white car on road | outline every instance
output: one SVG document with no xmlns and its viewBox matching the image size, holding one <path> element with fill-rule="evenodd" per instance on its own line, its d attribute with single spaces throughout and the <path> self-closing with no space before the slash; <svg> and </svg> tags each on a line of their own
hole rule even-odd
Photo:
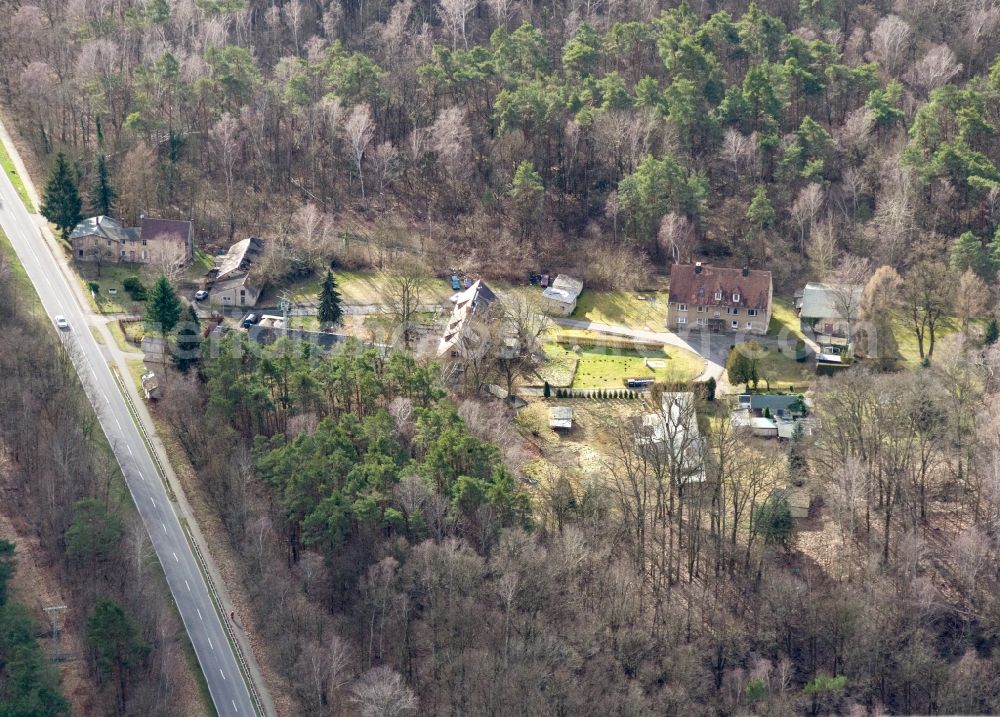
<svg viewBox="0 0 1000 717">
<path fill-rule="evenodd" d="M 56 326 L 61 330 L 69 330 L 70 325 L 66 318 L 61 315 L 56 315 L 54 319 Z"/>
</svg>

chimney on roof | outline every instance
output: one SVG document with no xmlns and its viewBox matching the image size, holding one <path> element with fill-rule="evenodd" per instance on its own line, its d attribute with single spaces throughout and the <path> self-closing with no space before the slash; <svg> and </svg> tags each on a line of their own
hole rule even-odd
<svg viewBox="0 0 1000 717">
<path fill-rule="evenodd" d="M 744 265 L 742 269 L 742 276 L 744 277 L 748 277 L 749 273 L 749 266 L 745 265 Z"/>
<path fill-rule="evenodd" d="M 695 262 L 695 273 L 698 274 L 702 273 L 702 262 L 698 261 L 700 262 Z"/>
</svg>

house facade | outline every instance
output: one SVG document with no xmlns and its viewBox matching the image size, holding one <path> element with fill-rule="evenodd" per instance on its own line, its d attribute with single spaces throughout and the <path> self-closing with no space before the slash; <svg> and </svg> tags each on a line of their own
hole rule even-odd
<svg viewBox="0 0 1000 717">
<path fill-rule="evenodd" d="M 115 219 L 103 215 L 82 220 L 74 229 L 70 236 L 73 257 L 76 261 L 115 263 L 123 262 L 136 263 L 162 262 L 183 265 L 193 260 L 193 230 L 191 221 L 157 219 L 143 216 L 139 227 L 125 227 Z"/>
<path fill-rule="evenodd" d="M 693 265 L 674 264 L 671 271 L 667 318 L 667 326 L 673 330 L 695 329 L 719 332 L 736 332 L 761 335 L 766 334 L 772 311 L 773 289 L 770 271 L 707 266 L 699 262 Z"/>
</svg>

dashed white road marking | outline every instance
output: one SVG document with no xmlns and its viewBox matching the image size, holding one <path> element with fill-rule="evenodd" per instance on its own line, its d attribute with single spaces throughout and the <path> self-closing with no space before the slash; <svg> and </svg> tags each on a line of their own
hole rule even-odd
<svg viewBox="0 0 1000 717">
<path fill-rule="evenodd" d="M 196 608 L 196 611 L 199 616 L 199 617 L 203 622 L 203 617 L 201 613 L 200 614 L 200 609 Z"/>
<path fill-rule="evenodd" d="M 191 588 L 187 580 L 185 578 L 185 584 L 189 592 L 191 591 Z"/>
<path fill-rule="evenodd" d="M 225 674 L 221 668 L 219 668 L 219 670 L 220 674 L 224 680 L 227 680 Z"/>
<path fill-rule="evenodd" d="M 234 699 L 230 701 L 232 702 L 232 703 L 236 712 L 239 712 L 239 710 L 236 704 Z"/>
<path fill-rule="evenodd" d="M 177 556 L 176 552 L 172 552 L 174 559 L 175 557 L 175 562 L 179 562 L 178 556 Z"/>
<path fill-rule="evenodd" d="M 156 503 L 154 498 L 150 497 L 151 502 L 155 508 L 156 504 Z"/>
<path fill-rule="evenodd" d="M 161 526 L 164 532 L 167 532 L 167 530 L 165 526 L 165 523 L 161 522 Z"/>
<path fill-rule="evenodd" d="M 210 637 L 209 636 L 208 640 L 210 648 L 214 651 L 214 645 Z"/>
<path fill-rule="evenodd" d="M 134 457 L 134 454 L 130 445 L 126 447 L 127 448 L 130 456 Z"/>
</svg>

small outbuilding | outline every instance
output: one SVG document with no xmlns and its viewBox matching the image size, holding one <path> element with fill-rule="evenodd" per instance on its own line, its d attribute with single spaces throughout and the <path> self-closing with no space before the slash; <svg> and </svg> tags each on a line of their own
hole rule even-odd
<svg viewBox="0 0 1000 717">
<path fill-rule="evenodd" d="M 559 274 L 549 287 L 545 288 L 542 293 L 542 308 L 546 313 L 561 316 L 568 316 L 575 310 L 578 298 L 583 288 L 583 281 L 563 274 Z"/>
<path fill-rule="evenodd" d="M 566 406 L 554 406 L 549 409 L 549 427 L 555 430 L 568 430 L 572 429 L 573 408 Z"/>
</svg>

